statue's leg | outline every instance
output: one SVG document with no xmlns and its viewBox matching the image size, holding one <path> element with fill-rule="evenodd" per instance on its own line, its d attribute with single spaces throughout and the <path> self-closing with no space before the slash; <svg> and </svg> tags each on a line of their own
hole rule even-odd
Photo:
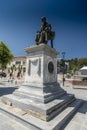
<svg viewBox="0 0 87 130">
<path fill-rule="evenodd" d="M 51 46 L 53 49 L 53 40 L 51 40 Z"/>
<path fill-rule="evenodd" d="M 36 41 L 36 45 L 39 45 L 38 41 L 37 43 Z"/>
<path fill-rule="evenodd" d="M 39 42 L 42 43 L 46 44 L 47 42 L 45 38 L 45 31 L 42 31 L 40 37 Z"/>
<path fill-rule="evenodd" d="M 48 33 L 46 32 L 44 32 L 45 38 L 46 43 L 48 40 Z"/>
<path fill-rule="evenodd" d="M 39 43 L 43 43 L 43 32 L 41 32 L 39 40 Z"/>
<path fill-rule="evenodd" d="M 37 34 L 36 37 L 35 42 L 36 40 L 36 45 L 39 45 L 39 40 L 40 34 Z"/>
</svg>

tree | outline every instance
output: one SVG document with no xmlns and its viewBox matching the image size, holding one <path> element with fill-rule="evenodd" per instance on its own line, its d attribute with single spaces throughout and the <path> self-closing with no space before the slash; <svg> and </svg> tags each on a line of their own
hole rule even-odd
<svg viewBox="0 0 87 130">
<path fill-rule="evenodd" d="M 80 58 L 79 60 L 80 68 L 84 66 L 87 66 L 87 58 Z"/>
<path fill-rule="evenodd" d="M 86 66 L 87 66 L 87 58 L 83 58 L 77 59 L 79 58 L 73 58 L 75 59 L 68 60 L 65 62 L 69 62 L 69 67 L 68 72 L 71 73 L 73 72 L 74 73 L 80 69 L 81 67 Z"/>
<path fill-rule="evenodd" d="M 14 57 L 8 46 L 1 41 L 0 42 L 0 67 L 3 71 L 5 69 L 8 63 L 10 63 L 11 60 L 12 62 L 13 57 Z"/>
</svg>

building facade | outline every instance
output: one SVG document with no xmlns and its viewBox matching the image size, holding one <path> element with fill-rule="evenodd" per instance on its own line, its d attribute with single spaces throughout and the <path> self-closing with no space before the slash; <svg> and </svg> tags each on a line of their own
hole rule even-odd
<svg viewBox="0 0 87 130">
<path fill-rule="evenodd" d="M 11 63 L 8 64 L 6 68 L 6 72 L 8 76 L 11 74 L 15 77 L 19 76 L 18 75 L 19 73 L 21 77 L 24 76 L 26 69 L 26 57 L 24 56 L 17 56 L 19 57 L 14 57 L 14 58 Z"/>
</svg>

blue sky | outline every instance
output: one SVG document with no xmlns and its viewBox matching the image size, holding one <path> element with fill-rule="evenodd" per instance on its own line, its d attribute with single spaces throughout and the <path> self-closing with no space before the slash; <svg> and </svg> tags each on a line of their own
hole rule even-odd
<svg viewBox="0 0 87 130">
<path fill-rule="evenodd" d="M 54 42 L 54 48 L 55 48 L 60 51 L 60 53 L 59 57 L 62 57 L 62 52 L 66 52 L 65 58 L 67 59 L 87 57 L 87 0 L 0 0 L 0 41 L 2 41 L 7 44 L 12 52 L 13 52 L 14 56 L 22 56 L 27 54 L 24 52 L 24 48 L 35 44 L 35 38 L 36 32 L 39 28 L 40 30 L 41 22 L 41 18 L 42 16 L 46 16 L 49 23 L 51 23 L 53 30 L 55 30 L 56 34 Z"/>
</svg>

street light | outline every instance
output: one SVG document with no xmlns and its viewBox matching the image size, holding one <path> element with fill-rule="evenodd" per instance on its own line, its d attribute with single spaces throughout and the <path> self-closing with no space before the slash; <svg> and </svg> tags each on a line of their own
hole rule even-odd
<svg viewBox="0 0 87 130">
<path fill-rule="evenodd" d="M 62 78 L 63 82 L 63 87 L 64 85 L 65 80 L 64 76 L 65 64 L 65 54 L 67 53 L 63 52 L 62 51 L 63 61 L 63 80 Z"/>
</svg>

